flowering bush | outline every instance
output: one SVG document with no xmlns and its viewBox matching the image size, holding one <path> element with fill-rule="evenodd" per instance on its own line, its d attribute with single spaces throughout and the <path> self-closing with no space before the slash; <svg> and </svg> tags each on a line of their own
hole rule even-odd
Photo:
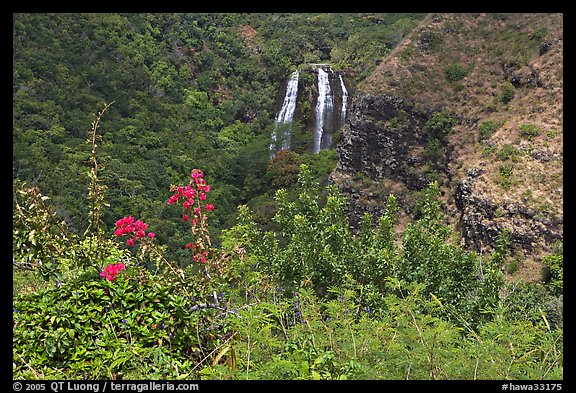
<svg viewBox="0 0 576 393">
<path fill-rule="evenodd" d="M 113 264 L 109 264 L 99 275 L 103 277 L 109 281 L 113 281 L 118 273 L 123 270 L 125 270 L 125 266 L 124 264 L 119 262 L 120 263 Z"/>
<path fill-rule="evenodd" d="M 182 284 L 175 281 L 162 279 L 140 266 L 132 266 L 123 272 L 121 280 L 93 279 L 91 275 L 79 278 L 70 284 L 21 295 L 14 298 L 13 337 L 14 359 L 13 372 L 16 379 L 176 379 L 175 366 L 182 372 L 189 372 L 202 358 L 200 349 L 210 351 L 214 349 L 209 338 L 196 332 L 205 330 L 214 335 L 210 327 L 218 310 L 212 309 L 202 309 L 202 313 L 189 311 L 196 305 L 196 299 L 181 292 Z M 104 270 L 108 272 L 121 271 L 122 264 L 111 264 Z"/>
<path fill-rule="evenodd" d="M 193 169 L 190 176 L 189 184 L 183 187 L 181 186 L 171 185 L 170 190 L 173 194 L 167 202 L 170 206 L 180 202 L 184 211 L 182 217 L 182 222 L 190 222 L 192 241 L 186 244 L 184 248 L 192 250 L 192 255 L 191 260 L 197 262 L 206 263 L 212 252 L 212 247 L 208 230 L 208 219 L 207 212 L 215 210 L 215 206 L 210 203 L 204 203 L 207 199 L 207 195 L 210 191 L 210 185 L 207 184 L 204 178 L 204 171 L 197 169 Z"/>
<path fill-rule="evenodd" d="M 140 220 L 134 221 L 134 217 L 128 216 L 117 221 L 115 225 L 116 229 L 114 233 L 117 237 L 129 234 L 133 234 L 135 237 L 127 239 L 126 244 L 129 246 L 135 246 L 135 241 L 146 236 L 145 230 L 148 228 L 148 224 L 147 224 Z M 150 231 L 147 236 L 150 238 L 155 238 L 155 233 Z"/>
<path fill-rule="evenodd" d="M 127 236 L 128 247 L 138 243 L 137 250 L 120 250 L 117 244 L 98 243 L 113 251 L 103 252 L 101 280 L 94 280 L 92 275 L 78 275 L 71 284 L 17 296 L 13 303 L 13 375 L 19 379 L 143 379 L 209 378 L 220 379 L 526 379 L 562 379 L 562 330 L 551 327 L 542 308 L 527 319 L 523 312 L 509 319 L 506 309 L 519 309 L 511 303 L 504 307 L 490 297 L 500 289 L 499 280 L 490 280 L 491 271 L 505 260 L 502 251 L 495 251 L 497 263 L 483 261 L 483 282 L 478 284 L 475 274 L 457 274 L 474 260 L 448 246 L 433 200 L 418 205 L 423 218 L 407 226 L 402 235 L 402 250 L 395 246 L 393 198 L 375 229 L 371 216 L 363 217 L 358 234 L 352 234 L 343 215 L 345 203 L 335 188 L 329 188 L 324 206 L 319 205 L 319 193 L 308 170 L 302 167 L 298 203 L 291 203 L 286 192 L 277 192 L 278 210 L 275 220 L 282 230 L 282 236 L 259 230 L 244 208 L 237 226 L 226 232 L 221 255 L 216 259 L 207 227 L 208 213 L 216 208 L 207 201 L 210 189 L 201 170 L 193 169 L 188 186 L 172 186 L 168 204 L 182 204 L 182 220 L 190 225 L 191 240 L 185 246 L 196 263 L 190 271 L 207 273 L 203 280 L 186 278 L 183 269 L 173 268 L 164 256 L 164 249 L 153 242 L 155 235 L 144 222 L 129 215 L 115 222 L 115 237 Z M 486 319 L 472 320 L 467 303 L 450 301 L 465 297 L 470 287 L 478 290 L 473 294 L 490 302 L 472 304 L 486 310 Z M 115 282 L 117 275 L 126 269 L 124 254 L 129 262 L 135 252 L 138 261 Z M 148 268 L 154 260 L 167 265 L 171 271 Z M 208 273 L 208 263 L 218 273 L 213 279 Z M 84 242 L 95 243 L 93 236 Z M 424 195 L 434 197 L 432 190 Z"/>
</svg>

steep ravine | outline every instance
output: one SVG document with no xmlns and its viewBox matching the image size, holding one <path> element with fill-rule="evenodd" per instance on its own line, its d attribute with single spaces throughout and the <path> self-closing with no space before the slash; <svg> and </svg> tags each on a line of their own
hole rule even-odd
<svg viewBox="0 0 576 393">
<path fill-rule="evenodd" d="M 503 228 L 510 230 L 510 248 L 512 255 L 522 261 L 517 276 L 530 281 L 542 280 L 539 259 L 551 251 L 555 243 L 563 240 L 562 189 L 562 108 L 557 106 L 562 100 L 562 22 L 558 15 L 511 15 L 499 16 L 480 14 L 438 14 L 427 17 L 388 58 L 384 59 L 376 71 L 352 97 L 348 117 L 337 148 L 339 160 L 331 178 L 349 198 L 350 215 L 353 225 L 364 212 L 381 214 L 387 194 L 393 193 L 399 198 L 403 223 L 410 220 L 416 193 L 433 180 L 439 181 L 443 193 L 442 200 L 449 221 L 462 236 L 462 243 L 471 250 L 491 250 Z M 450 113 L 455 120 L 454 128 L 441 144 L 440 154 L 431 159 L 430 136 L 425 130 L 425 123 L 436 113 Z M 455 84 L 441 71 L 451 64 L 468 65 L 468 73 Z M 516 41 L 513 55 L 526 60 L 526 66 L 515 65 L 512 73 L 508 61 L 511 35 Z M 531 70 L 529 75 L 538 75 L 538 84 L 518 84 L 518 77 L 524 68 Z M 499 124 L 495 131 L 483 139 L 479 137 L 480 126 L 489 121 Z M 514 85 L 514 97 L 508 102 L 502 102 L 502 87 L 507 81 Z M 485 51 L 480 58 L 469 62 L 463 54 L 478 52 L 480 48 Z M 540 131 L 528 137 L 521 132 L 527 124 Z M 460 52 L 454 56 L 455 44 Z M 493 37 L 504 37 L 500 43 Z M 487 85 L 493 88 L 478 88 Z"/>
<path fill-rule="evenodd" d="M 448 166 L 437 166 L 433 176 L 428 172 L 429 166 L 422 147 L 426 145 L 426 137 L 421 129 L 429 118 L 429 113 L 416 111 L 404 104 L 400 97 L 367 94 L 355 97 L 347 124 L 343 131 L 343 137 L 338 147 L 339 161 L 331 177 L 348 196 L 351 221 L 355 224 L 361 215 L 367 211 L 377 215 L 381 213 L 387 195 L 393 193 L 398 197 L 405 216 L 409 217 L 415 196 L 414 192 L 423 189 L 431 180 L 439 180 L 444 192 L 445 208 L 456 228 L 461 230 L 463 243 L 470 249 L 478 251 L 492 248 L 500 232 L 505 228 L 510 230 L 511 253 L 531 254 L 548 249 L 558 240 L 563 240 L 563 217 L 539 213 L 525 204 L 523 200 L 499 203 L 482 192 L 481 186 L 475 184 L 486 172 L 481 166 L 469 168 L 465 177 L 455 177 Z M 405 113 L 404 124 L 400 125 L 391 120 L 397 118 L 399 110 Z M 450 160 L 449 149 L 444 160 Z"/>
</svg>

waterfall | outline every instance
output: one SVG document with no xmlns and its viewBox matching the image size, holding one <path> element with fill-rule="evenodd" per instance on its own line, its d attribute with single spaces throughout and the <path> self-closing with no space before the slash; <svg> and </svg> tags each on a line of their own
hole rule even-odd
<svg viewBox="0 0 576 393">
<path fill-rule="evenodd" d="M 331 121 L 329 117 L 332 115 L 333 100 L 328 73 L 320 66 L 318 69 L 318 98 L 316 108 L 316 126 L 314 136 L 313 152 L 316 153 L 320 152 L 321 146 L 325 120 Z"/>
<path fill-rule="evenodd" d="M 342 75 L 340 74 L 339 73 L 339 78 L 341 87 L 342 97 L 342 105 L 340 121 L 342 127 L 343 126 L 345 122 L 347 108 L 348 94 L 347 90 L 343 81 Z"/>
<path fill-rule="evenodd" d="M 317 78 L 317 100 L 315 110 L 315 120 L 312 147 L 313 153 L 318 153 L 323 149 L 333 148 L 332 135 L 340 128 L 344 126 L 347 112 L 349 94 L 346 87 L 341 73 L 333 71 L 329 64 L 308 64 L 304 72 L 316 72 Z M 275 123 L 269 146 L 270 158 L 274 158 L 277 150 L 287 150 L 291 148 L 292 130 L 292 124 L 296 108 L 299 89 L 299 72 L 295 71 L 290 76 L 286 84 L 286 88 L 281 107 L 275 118 Z M 305 93 L 309 87 L 305 86 Z"/>
<path fill-rule="evenodd" d="M 292 121 L 296 105 L 298 89 L 299 75 L 298 71 L 294 71 L 289 80 L 281 110 L 276 117 L 276 123 L 291 123 Z"/>
<path fill-rule="evenodd" d="M 278 137 L 277 132 L 278 127 L 284 124 L 290 124 L 293 118 L 296 106 L 298 90 L 299 75 L 298 71 L 294 71 L 290 77 L 287 85 L 286 92 L 281 109 L 278 113 L 275 119 L 275 128 L 272 134 L 272 142 L 270 145 L 270 153 L 272 158 L 275 155 L 276 143 Z M 282 149 L 290 149 L 290 130 L 288 126 L 285 126 L 283 130 L 283 136 L 281 140 Z"/>
</svg>

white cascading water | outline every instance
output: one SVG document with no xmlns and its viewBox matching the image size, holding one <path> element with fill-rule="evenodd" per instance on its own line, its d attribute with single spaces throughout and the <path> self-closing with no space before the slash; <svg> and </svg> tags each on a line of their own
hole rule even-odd
<svg viewBox="0 0 576 393">
<path fill-rule="evenodd" d="M 342 105 L 340 121 L 341 121 L 341 125 L 344 125 L 345 121 L 346 114 L 347 108 L 348 93 L 346 88 L 341 74 L 339 74 L 340 83 L 341 87 L 342 95 Z"/>
<path fill-rule="evenodd" d="M 326 113 L 332 114 L 333 100 L 328 74 L 322 67 L 318 67 L 318 99 L 316 107 L 316 127 L 314 137 L 313 152 L 317 153 L 320 151 Z"/>
<path fill-rule="evenodd" d="M 282 124 L 288 124 L 292 122 L 296 106 L 298 90 L 299 74 L 297 70 L 291 75 L 287 85 L 286 92 L 281 109 L 278 113 L 275 119 L 275 129 L 272 134 L 272 142 L 270 145 L 270 152 L 272 158 L 275 153 L 277 137 L 276 128 Z M 282 149 L 290 149 L 290 132 L 288 128 L 285 128 L 285 133 L 282 139 Z"/>
</svg>

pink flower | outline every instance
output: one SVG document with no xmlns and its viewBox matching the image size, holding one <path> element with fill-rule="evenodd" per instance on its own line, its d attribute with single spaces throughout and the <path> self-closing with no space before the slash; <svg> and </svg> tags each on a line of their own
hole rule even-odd
<svg viewBox="0 0 576 393">
<path fill-rule="evenodd" d="M 201 201 L 205 201 L 206 199 L 206 194 L 202 193 L 201 193 L 199 198 Z"/>
<path fill-rule="evenodd" d="M 188 220 L 189 219 L 187 214 L 183 214 L 182 219 L 184 222 L 187 222 Z"/>
<path fill-rule="evenodd" d="M 192 207 L 193 203 L 193 199 L 192 201 L 188 200 L 186 201 L 184 201 L 182 206 L 183 206 L 184 209 L 188 209 Z"/>
<path fill-rule="evenodd" d="M 134 224 L 135 229 L 138 230 L 146 230 L 148 228 L 148 224 L 147 224 L 140 220 L 137 220 Z"/>
<path fill-rule="evenodd" d="M 134 217 L 130 216 L 128 216 L 121 219 L 116 222 L 116 227 L 122 227 L 130 225 L 134 222 Z"/>
<path fill-rule="evenodd" d="M 185 247 L 188 249 L 190 249 L 192 247 L 192 243 L 188 243 L 188 245 L 187 243 Z"/>
<path fill-rule="evenodd" d="M 104 277 L 107 281 L 112 281 L 116 278 L 115 277 L 121 270 L 125 270 L 125 265 L 122 263 L 117 263 L 115 264 L 109 264 L 100 274 L 100 276 Z"/>
<path fill-rule="evenodd" d="M 206 204 L 205 208 L 207 209 L 205 210 L 211 211 L 215 209 L 214 205 L 212 204 Z"/>
<path fill-rule="evenodd" d="M 147 236 L 145 231 L 149 225 L 141 220 L 134 221 L 134 217 L 129 216 L 121 219 L 116 222 L 116 229 L 114 232 L 115 235 L 119 237 L 128 234 L 134 233 L 134 238 L 127 239 L 126 244 L 129 246 L 134 246 L 136 240 Z M 155 236 L 153 234 L 151 238 Z"/>
<path fill-rule="evenodd" d="M 195 190 L 193 189 L 188 185 L 187 185 L 183 194 L 186 198 L 191 199 L 195 194 Z"/>
<path fill-rule="evenodd" d="M 201 178 L 205 175 L 204 174 L 201 170 L 197 169 L 193 169 L 192 172 L 191 177 L 195 179 Z"/>
<path fill-rule="evenodd" d="M 128 216 L 121 219 L 116 222 L 115 225 L 116 229 L 114 233 L 117 236 L 121 236 L 128 233 L 132 232 L 134 229 L 132 225 L 133 221 L 134 223 L 134 219 L 132 216 Z"/>
<path fill-rule="evenodd" d="M 155 233 L 153 232 L 149 232 L 148 235 L 149 238 L 151 239 L 155 237 Z"/>
<path fill-rule="evenodd" d="M 204 188 L 204 192 L 206 193 L 210 192 L 210 187 L 209 185 L 205 185 Z"/>
</svg>

